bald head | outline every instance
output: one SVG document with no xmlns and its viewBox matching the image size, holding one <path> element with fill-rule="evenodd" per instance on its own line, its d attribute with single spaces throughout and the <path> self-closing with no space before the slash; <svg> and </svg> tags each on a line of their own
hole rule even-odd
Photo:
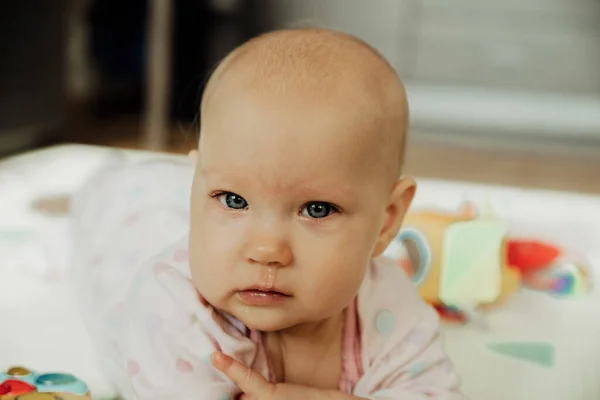
<svg viewBox="0 0 600 400">
<path fill-rule="evenodd" d="M 324 108 L 336 108 L 352 128 L 348 133 L 357 135 L 356 142 L 375 154 L 375 159 L 386 162 L 386 168 L 397 178 L 402 162 L 408 117 L 408 108 L 404 88 L 392 66 L 373 48 L 356 37 L 336 31 L 317 29 L 292 29 L 268 33 L 246 42 L 228 55 L 218 66 L 208 81 L 201 104 L 202 120 L 226 106 L 228 99 L 241 93 L 251 93 L 260 98 L 277 98 L 311 103 Z M 201 131 L 203 135 L 209 133 L 203 121 Z"/>
</svg>

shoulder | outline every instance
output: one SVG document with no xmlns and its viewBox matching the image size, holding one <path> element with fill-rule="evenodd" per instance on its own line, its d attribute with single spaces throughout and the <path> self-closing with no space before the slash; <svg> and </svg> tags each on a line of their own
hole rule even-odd
<svg viewBox="0 0 600 400">
<path fill-rule="evenodd" d="M 198 291 L 191 277 L 188 260 L 188 240 L 186 236 L 163 252 L 146 263 L 135 278 L 128 292 L 128 298 L 129 314 L 133 316 L 152 314 L 155 320 L 159 317 L 167 323 L 171 331 L 175 329 L 185 333 L 198 324 L 202 326 L 201 330 L 211 332 L 212 336 L 219 336 L 220 331 L 233 333 L 243 337 L 247 333 L 245 327 L 232 318 L 223 315 L 208 303 Z"/>
<path fill-rule="evenodd" d="M 419 295 L 415 286 L 400 267 L 393 260 L 386 257 L 379 257 L 372 262 L 367 272 L 358 296 L 358 312 L 361 323 L 361 341 L 368 348 L 369 352 L 378 352 L 377 348 L 393 337 L 399 339 L 405 336 L 417 325 L 432 312 L 431 307 L 425 303 Z"/>
<path fill-rule="evenodd" d="M 137 361 L 141 368 L 159 371 L 164 374 L 181 378 L 178 373 L 183 365 L 185 370 L 212 374 L 205 366 L 209 357 L 216 349 L 220 349 L 246 365 L 250 365 L 256 354 L 256 345 L 249 336 L 249 332 L 245 326 L 233 318 L 218 311 L 203 298 L 196 288 L 191 278 L 187 264 L 187 258 L 180 252 L 187 249 L 186 241 L 182 241 L 150 261 L 142 268 L 130 287 L 125 306 L 126 327 L 122 334 L 122 352 L 128 357 Z"/>
<path fill-rule="evenodd" d="M 187 239 L 182 239 L 164 251 L 144 263 L 130 285 L 128 292 L 128 303 L 140 309 L 154 309 L 158 312 L 167 307 L 172 308 L 168 314 L 179 314 L 192 305 L 200 304 L 192 281 L 187 260 Z"/>
<path fill-rule="evenodd" d="M 419 295 L 416 287 L 400 267 L 394 260 L 387 257 L 379 257 L 374 259 L 368 269 L 359 293 L 359 306 L 361 310 L 368 313 L 368 310 L 373 310 L 377 307 L 385 307 L 395 311 L 404 319 L 410 318 L 414 314 L 418 317 L 428 307 Z"/>
</svg>

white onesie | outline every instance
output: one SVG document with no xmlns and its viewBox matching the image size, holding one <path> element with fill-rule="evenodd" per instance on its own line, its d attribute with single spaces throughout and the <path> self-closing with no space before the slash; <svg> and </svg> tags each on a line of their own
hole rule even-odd
<svg viewBox="0 0 600 400">
<path fill-rule="evenodd" d="M 189 198 L 193 169 L 187 161 L 158 160 L 141 164 L 131 164 L 118 159 L 94 176 L 73 201 L 74 230 L 76 251 L 74 273 L 84 312 L 104 370 L 125 399 L 156 400 L 172 399 L 185 400 L 232 400 L 241 393 L 234 384 L 210 365 L 209 357 L 217 348 L 273 381 L 273 374 L 260 332 L 250 331 L 242 323 L 210 306 L 197 291 L 190 278 L 188 259 Z M 343 369 L 339 387 L 341 391 L 363 398 L 405 400 L 432 399 L 465 399 L 458 391 L 459 380 L 442 348 L 438 335 L 439 322 L 436 313 L 419 298 L 412 284 L 395 262 L 380 257 L 371 263 L 355 301 L 348 306 L 343 345 Z"/>
</svg>

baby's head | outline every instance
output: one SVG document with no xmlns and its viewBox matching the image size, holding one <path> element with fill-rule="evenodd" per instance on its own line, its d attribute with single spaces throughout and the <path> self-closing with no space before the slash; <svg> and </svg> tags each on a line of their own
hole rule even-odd
<svg viewBox="0 0 600 400">
<path fill-rule="evenodd" d="M 190 256 L 193 279 L 200 293 L 215 307 L 231 314 L 253 330 L 274 331 L 322 321 L 340 314 L 357 293 L 371 259 L 381 254 L 396 234 L 414 193 L 414 181 L 400 178 L 408 116 L 407 103 L 402 84 L 391 66 L 372 48 L 352 36 L 327 30 L 303 29 L 273 32 L 254 39 L 233 51 L 219 66 L 210 79 L 202 100 L 200 145 L 191 206 Z"/>
</svg>

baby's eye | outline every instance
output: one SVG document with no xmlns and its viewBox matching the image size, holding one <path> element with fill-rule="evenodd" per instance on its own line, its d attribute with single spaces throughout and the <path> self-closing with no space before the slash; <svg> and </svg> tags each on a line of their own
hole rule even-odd
<svg viewBox="0 0 600 400">
<path fill-rule="evenodd" d="M 306 205 L 302 210 L 301 215 L 316 219 L 328 217 L 331 213 L 336 211 L 334 207 L 331 204 L 323 202 L 311 202 Z"/>
<path fill-rule="evenodd" d="M 221 193 L 216 196 L 221 203 L 225 206 L 229 208 L 238 210 L 241 209 L 247 209 L 248 205 L 247 201 L 242 197 L 234 193 L 227 192 L 225 193 Z"/>
</svg>

